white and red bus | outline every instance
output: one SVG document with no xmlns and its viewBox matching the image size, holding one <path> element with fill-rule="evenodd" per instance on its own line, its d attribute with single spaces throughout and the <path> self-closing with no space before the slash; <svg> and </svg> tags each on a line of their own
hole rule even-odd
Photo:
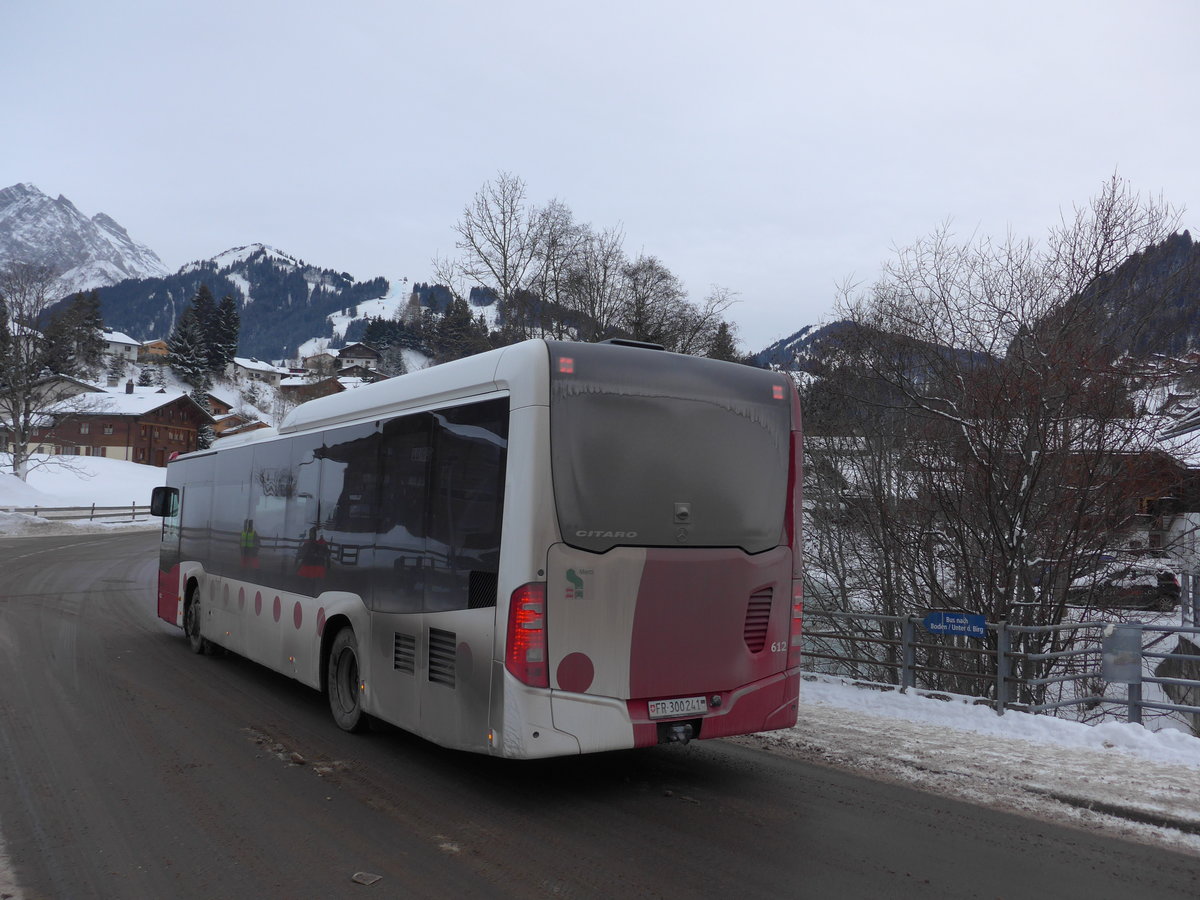
<svg viewBox="0 0 1200 900">
<path fill-rule="evenodd" d="M 337 725 L 353 732 L 374 716 L 444 746 L 508 757 L 547 757 L 742 734 L 792 726 L 797 716 L 801 622 L 801 441 L 799 400 L 785 375 L 623 343 L 586 344 L 533 340 L 302 404 L 276 429 L 258 431 L 173 460 L 152 507 L 164 517 L 157 615 L 182 627 L 194 651 L 222 647 L 326 692 Z"/>
</svg>

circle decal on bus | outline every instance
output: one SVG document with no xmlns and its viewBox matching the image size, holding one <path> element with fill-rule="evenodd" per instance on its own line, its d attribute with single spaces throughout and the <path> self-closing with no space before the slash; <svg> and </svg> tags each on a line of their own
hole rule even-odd
<svg viewBox="0 0 1200 900">
<path fill-rule="evenodd" d="M 282 602 L 280 597 L 276 595 L 273 605 L 273 615 L 274 621 L 278 623 L 281 617 Z"/>
<path fill-rule="evenodd" d="M 326 615 L 323 607 L 319 609 L 317 616 L 316 624 L 317 636 L 322 636 L 325 625 Z"/>
<path fill-rule="evenodd" d="M 297 601 L 294 606 L 293 615 L 294 626 L 298 631 L 301 627 L 303 618 L 303 611 L 301 603 Z"/>
<path fill-rule="evenodd" d="M 562 659 L 557 668 L 556 675 L 559 687 L 564 690 L 575 693 L 584 693 L 591 685 L 594 678 L 594 666 L 591 660 L 586 654 L 579 652 L 573 652 Z"/>
<path fill-rule="evenodd" d="M 262 596 L 261 591 L 257 591 L 255 597 L 255 612 L 256 616 L 261 615 L 262 605 Z"/>
<path fill-rule="evenodd" d="M 238 596 L 238 601 L 239 609 L 244 611 L 245 605 L 245 588 L 240 586 Z"/>
</svg>

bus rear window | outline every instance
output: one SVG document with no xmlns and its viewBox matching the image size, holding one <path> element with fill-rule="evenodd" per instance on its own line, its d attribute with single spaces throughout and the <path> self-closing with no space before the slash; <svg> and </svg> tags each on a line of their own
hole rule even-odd
<svg viewBox="0 0 1200 900">
<path fill-rule="evenodd" d="M 618 545 L 739 547 L 752 554 L 778 546 L 786 507 L 791 419 L 790 391 L 783 376 L 744 366 L 663 352 L 606 345 L 551 343 L 551 453 L 554 489 L 561 532 L 566 543 L 599 553 Z"/>
</svg>

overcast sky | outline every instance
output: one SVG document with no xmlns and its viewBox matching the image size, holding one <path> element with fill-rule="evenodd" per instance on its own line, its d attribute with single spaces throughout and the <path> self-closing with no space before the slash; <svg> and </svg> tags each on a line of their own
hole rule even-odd
<svg viewBox="0 0 1200 900">
<path fill-rule="evenodd" d="M 474 193 L 501 170 L 521 176 L 536 204 L 557 198 L 595 227 L 624 226 L 627 252 L 658 255 L 700 300 L 716 284 L 739 293 L 733 312 L 745 347 L 752 350 L 830 316 L 838 283 L 873 280 L 889 253 L 952 219 L 956 232 L 1041 236 L 1072 205 L 1086 203 L 1115 170 L 1141 191 L 1200 208 L 1200 153 L 1196 41 L 1200 34 L 1200 4 L 1187 0 L 1055 2 L 670 2 L 611 0 L 606 3 L 367 0 L 212 0 L 187 4 L 126 0 L 0 0 L 0 188 L 21 181 L 69 198 L 87 215 L 105 211 L 172 267 L 256 241 L 355 276 L 431 280 L 431 258 L 455 253 L 453 225 Z"/>
</svg>

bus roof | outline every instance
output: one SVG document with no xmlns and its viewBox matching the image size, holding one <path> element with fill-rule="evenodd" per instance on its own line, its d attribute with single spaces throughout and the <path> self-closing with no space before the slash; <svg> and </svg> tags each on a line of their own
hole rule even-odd
<svg viewBox="0 0 1200 900">
<path fill-rule="evenodd" d="M 545 368 L 548 352 L 545 341 L 536 339 L 434 366 L 358 388 L 353 391 L 315 399 L 294 408 L 279 426 L 278 433 L 282 435 L 358 420 L 391 415 L 406 408 L 452 401 L 503 389 L 497 381 L 501 360 L 515 362 L 519 368 L 540 361 Z"/>
</svg>

